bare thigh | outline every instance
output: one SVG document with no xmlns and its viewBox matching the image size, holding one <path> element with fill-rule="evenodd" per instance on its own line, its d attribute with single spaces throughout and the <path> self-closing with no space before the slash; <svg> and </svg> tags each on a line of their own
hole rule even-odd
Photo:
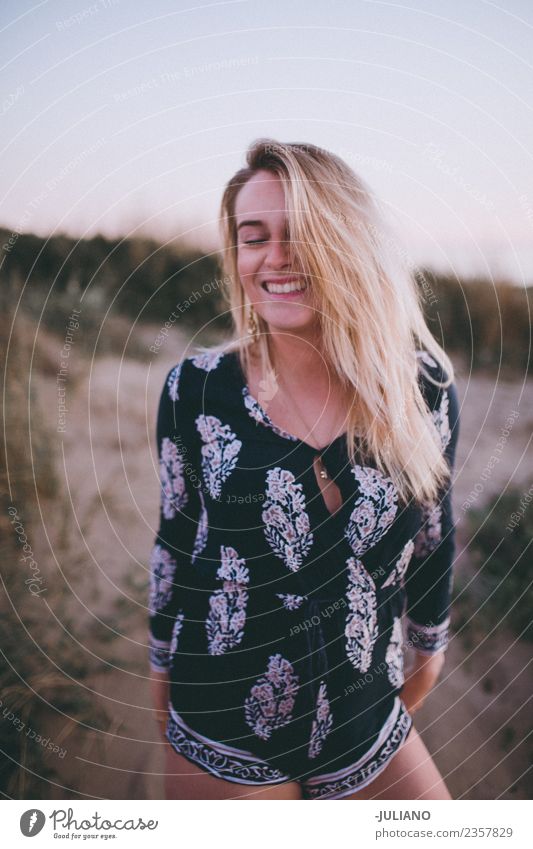
<svg viewBox="0 0 533 849">
<path fill-rule="evenodd" d="M 420 799 L 447 800 L 452 799 L 443 779 L 423 741 L 413 725 L 406 740 L 386 768 L 368 785 L 357 792 L 344 798 L 357 800 L 366 799 L 414 800 Z"/>
<path fill-rule="evenodd" d="M 263 799 L 293 800 L 302 798 L 302 791 L 298 782 L 286 782 L 278 784 L 261 786 L 239 784 L 217 778 L 207 771 L 194 764 L 178 753 L 168 744 L 166 748 L 165 787 L 165 798 L 186 800 Z"/>
</svg>

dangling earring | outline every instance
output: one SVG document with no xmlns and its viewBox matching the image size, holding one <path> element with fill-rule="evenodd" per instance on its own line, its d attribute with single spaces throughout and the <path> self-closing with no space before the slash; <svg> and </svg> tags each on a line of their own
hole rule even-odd
<svg viewBox="0 0 533 849">
<path fill-rule="evenodd" d="M 259 336 L 259 328 L 254 308 L 251 305 L 248 319 L 247 328 L 248 335 L 252 338 L 252 343 L 257 343 Z"/>
</svg>

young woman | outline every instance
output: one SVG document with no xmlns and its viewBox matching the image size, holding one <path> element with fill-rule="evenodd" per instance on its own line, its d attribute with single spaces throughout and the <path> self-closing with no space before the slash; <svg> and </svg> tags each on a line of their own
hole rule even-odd
<svg viewBox="0 0 533 849">
<path fill-rule="evenodd" d="M 168 373 L 160 400 L 157 431 L 162 496 L 159 528 L 151 556 L 150 653 L 155 709 L 167 747 L 166 798 L 337 799 L 450 799 L 449 792 L 411 720 L 438 679 L 447 645 L 454 542 L 450 484 L 458 433 L 458 405 L 451 362 L 426 327 L 416 286 L 401 264 L 374 198 L 365 183 L 337 156 L 310 144 L 282 144 L 266 139 L 250 145 L 246 166 L 227 183 L 222 202 L 224 261 L 234 333 L 229 343 L 186 357 Z M 405 679 L 403 659 L 407 647 L 413 647 L 414 666 Z"/>
</svg>

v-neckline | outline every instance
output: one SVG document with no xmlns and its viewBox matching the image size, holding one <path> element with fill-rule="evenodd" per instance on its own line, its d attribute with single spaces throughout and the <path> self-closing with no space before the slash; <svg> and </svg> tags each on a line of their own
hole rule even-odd
<svg viewBox="0 0 533 849">
<path fill-rule="evenodd" d="M 245 399 L 247 397 L 259 415 L 255 420 L 260 422 L 282 438 L 292 441 L 304 446 L 315 454 L 322 455 L 333 446 L 341 439 L 346 439 L 347 434 L 346 430 L 333 439 L 331 442 L 320 448 L 310 445 L 309 443 L 294 435 L 274 423 L 263 407 L 251 392 L 247 384 L 245 375 L 241 366 L 238 352 L 234 351 L 233 354 L 239 375 L 241 386 L 241 392 L 243 400 L 243 405 L 246 409 L 246 412 L 253 417 L 251 411 L 246 406 Z"/>
</svg>

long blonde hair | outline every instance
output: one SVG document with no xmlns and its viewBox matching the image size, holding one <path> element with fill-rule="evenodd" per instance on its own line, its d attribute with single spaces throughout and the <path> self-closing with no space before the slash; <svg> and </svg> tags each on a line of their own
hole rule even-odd
<svg viewBox="0 0 533 849">
<path fill-rule="evenodd" d="M 245 166 L 228 181 L 222 198 L 220 220 L 223 248 L 221 262 L 225 275 L 225 289 L 233 324 L 232 338 L 219 347 L 226 351 L 237 349 L 244 374 L 248 376 L 251 355 L 258 358 L 262 375 L 272 374 L 273 358 L 267 323 L 257 314 L 260 338 L 252 346 L 246 329 L 250 306 L 237 272 L 237 239 L 234 204 L 241 187 L 259 170 L 269 170 L 281 179 L 285 194 L 291 258 L 311 281 L 321 327 L 322 353 L 346 389 L 357 394 L 357 404 L 347 413 L 346 444 L 350 463 L 356 464 L 356 449 L 393 479 L 400 496 L 407 501 L 412 496 L 421 502 L 435 498 L 439 486 L 447 480 L 449 471 L 418 383 L 418 369 L 423 367 L 415 352 L 424 347 L 440 364 L 448 378 L 443 387 L 454 381 L 453 365 L 426 325 L 422 308 L 422 296 L 394 244 L 389 227 L 370 188 L 341 158 L 313 144 L 285 143 L 262 137 L 248 147 Z"/>
</svg>

